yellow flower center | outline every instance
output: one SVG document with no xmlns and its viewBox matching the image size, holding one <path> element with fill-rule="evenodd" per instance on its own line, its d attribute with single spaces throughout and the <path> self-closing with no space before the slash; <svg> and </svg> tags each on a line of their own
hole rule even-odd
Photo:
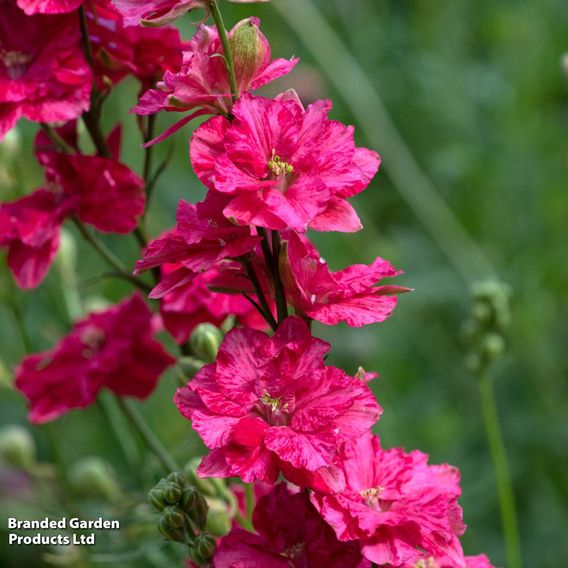
<svg viewBox="0 0 568 568">
<path fill-rule="evenodd" d="M 268 167 L 271 173 L 275 177 L 279 177 L 283 175 L 288 175 L 293 173 L 294 169 L 293 165 L 289 163 L 284 161 L 276 154 L 276 150 L 272 148 L 272 153 L 271 158 L 268 163 Z"/>
<path fill-rule="evenodd" d="M 4 64 L 8 75 L 12 79 L 16 79 L 20 77 L 25 73 L 26 67 L 32 58 L 32 55 L 17 51 L 0 51 L 0 58 Z"/>
</svg>

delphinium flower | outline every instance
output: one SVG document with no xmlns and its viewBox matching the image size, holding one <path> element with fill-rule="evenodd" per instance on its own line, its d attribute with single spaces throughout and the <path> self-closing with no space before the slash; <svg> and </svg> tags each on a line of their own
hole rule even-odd
<svg viewBox="0 0 568 568">
<path fill-rule="evenodd" d="M 333 273 L 317 250 L 306 238 L 290 232 L 287 237 L 287 258 L 282 275 L 286 287 L 288 299 L 298 313 L 328 325 L 335 325 L 344 320 L 348 325 L 356 327 L 385 320 L 390 316 L 397 303 L 396 294 L 409 291 L 406 287 L 382 284 L 376 287 L 376 282 L 401 274 L 391 264 L 381 258 L 377 258 L 371 265 L 357 264 Z"/>
<path fill-rule="evenodd" d="M 37 135 L 35 149 L 37 158 L 45 172 L 45 185 L 28 196 L 0 205 L 0 247 L 8 249 L 8 264 L 19 286 L 24 289 L 33 288 L 40 284 L 53 261 L 58 248 L 60 228 L 65 219 L 74 216 L 104 232 L 129 233 L 136 227 L 138 219 L 144 210 L 145 197 L 142 179 L 117 159 L 120 142 L 120 129 L 115 129 L 107 140 L 114 156 L 109 158 L 79 154 L 74 121 L 57 130 L 58 135 L 74 153 L 63 153 L 43 131 Z"/>
<path fill-rule="evenodd" d="M 18 5 L 27 15 L 42 14 L 56 14 L 72 12 L 82 5 L 84 0 L 17 0 Z"/>
<path fill-rule="evenodd" d="M 188 385 L 177 392 L 175 400 L 180 412 L 188 419 L 211 451 L 200 464 L 199 473 L 204 476 L 225 477 L 237 476 L 247 482 L 258 480 L 273 483 L 281 472 L 298 484 L 305 484 L 316 475 L 333 477 L 334 463 L 338 446 L 342 441 L 363 435 L 379 418 L 381 410 L 368 387 L 358 379 L 347 375 L 337 368 L 325 366 L 323 356 L 329 351 L 329 345 L 311 335 L 306 325 L 300 318 L 290 317 L 282 323 L 272 338 L 261 332 L 249 329 L 234 329 L 227 334 L 219 350 L 216 363 L 205 366 Z"/>
<path fill-rule="evenodd" d="M 106 388 L 120 396 L 128 396 L 142 399 L 150 395 L 163 371 L 175 361 L 154 337 L 156 329 L 151 312 L 139 295 L 135 295 L 104 311 L 92 313 L 84 319 L 76 323 L 71 332 L 50 350 L 25 357 L 16 371 L 15 387 L 22 392 L 29 402 L 29 418 L 31 422 L 40 423 L 50 421 L 75 408 L 83 408 L 94 402 L 100 390 Z"/>
<path fill-rule="evenodd" d="M 402 567 L 412 566 L 425 557 L 432 556 L 443 566 L 462 568 L 466 566 L 459 538 L 465 529 L 462 520 L 462 512 L 457 502 L 461 492 L 459 484 L 459 470 L 448 465 L 427 465 L 428 456 L 418 451 L 407 453 L 398 448 L 384 450 L 381 446 L 378 437 L 368 432 L 354 440 L 346 441 L 340 453 L 340 460 L 345 477 L 346 488 L 341 492 L 333 495 L 312 494 L 312 501 L 322 516 L 334 529 L 340 541 L 360 541 L 364 557 L 379 565 Z"/>
<path fill-rule="evenodd" d="M 23 117 L 35 122 L 58 122 L 76 118 L 89 108 L 92 74 L 80 46 L 79 21 L 76 14 L 26 16 L 13 0 L 3 0 L 0 12 L 0 139 Z"/>
<path fill-rule="evenodd" d="M 285 483 L 281 483 L 257 502 L 253 515 L 253 522 L 256 534 L 251 533 L 240 528 L 233 528 L 230 534 L 221 539 L 213 560 L 214 568 L 304 568 L 308 566 L 331 568 L 369 568 L 371 564 L 362 558 L 359 545 L 355 542 L 345 543 L 338 540 L 330 526 L 325 522 L 314 508 L 305 492 L 292 492 Z"/>
<path fill-rule="evenodd" d="M 358 231 L 361 227 L 360 219 L 346 199 L 365 189 L 378 169 L 380 157 L 369 149 L 355 147 L 353 129 L 327 117 L 331 107 L 330 101 L 319 101 L 304 109 L 297 98 L 288 96 L 272 100 L 244 93 L 231 109 L 234 118 L 230 121 L 224 117 L 213 117 L 196 130 L 190 143 L 190 156 L 195 173 L 210 190 L 223 193 L 230 198 L 223 215 L 242 225 L 251 224 L 275 230 L 290 229 L 303 232 L 309 227 L 320 231 Z"/>
<path fill-rule="evenodd" d="M 199 109 L 181 120 L 154 141 L 159 141 L 174 132 L 194 117 L 203 114 L 230 114 L 233 104 L 229 75 L 220 38 L 216 27 L 200 25 L 188 46 L 183 50 L 183 62 L 179 69 L 166 72 L 156 87 L 143 94 L 139 102 L 132 111 L 140 115 L 149 115 L 160 111 L 183 112 Z M 236 24 L 228 33 L 228 41 L 232 46 L 234 59 L 235 77 L 238 90 L 242 93 L 259 88 L 291 71 L 297 63 L 297 59 L 272 59 L 270 46 L 267 39 L 259 30 L 260 22 L 257 18 L 248 18 Z"/>
</svg>

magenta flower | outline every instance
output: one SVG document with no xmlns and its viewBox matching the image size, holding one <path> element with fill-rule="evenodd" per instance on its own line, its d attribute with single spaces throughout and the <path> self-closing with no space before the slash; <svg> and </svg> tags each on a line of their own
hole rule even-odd
<svg viewBox="0 0 568 568">
<path fill-rule="evenodd" d="M 249 227 L 238 227 L 228 221 L 221 213 L 226 203 L 225 196 L 210 192 L 204 201 L 194 205 L 181 200 L 178 206 L 176 229 L 152 241 L 144 251 L 144 258 L 136 262 L 135 271 L 136 275 L 148 269 L 168 264 L 177 264 L 178 268 L 164 276 L 161 282 L 151 293 L 151 298 L 160 298 L 172 290 L 193 280 L 195 273 L 206 270 L 223 259 L 240 256 L 250 251 L 259 241 L 259 237 L 252 234 Z"/>
<path fill-rule="evenodd" d="M 133 75 L 140 81 L 142 90 L 153 87 L 166 71 L 174 71 L 181 66 L 183 44 L 178 30 L 172 27 L 159 29 L 136 26 L 125 28 L 122 17 L 110 0 L 94 0 L 86 4 L 86 14 L 88 22 L 88 29 L 93 49 L 97 87 L 100 91 L 108 91 L 109 83 L 116 84 L 128 75 Z"/>
<path fill-rule="evenodd" d="M 58 131 L 78 153 L 66 154 L 57 150 L 45 133 L 40 132 L 36 139 L 36 155 L 45 172 L 46 180 L 57 188 L 59 202 L 64 202 L 67 212 L 75 214 L 84 222 L 92 225 L 100 231 L 125 234 L 134 230 L 145 205 L 145 196 L 143 180 L 125 165 L 118 161 L 121 132 L 119 127 L 109 135 L 108 143 L 114 155 L 110 158 L 79 154 L 76 145 L 75 125 L 71 123 Z"/>
<path fill-rule="evenodd" d="M 389 317 L 397 304 L 396 294 L 409 291 L 408 288 L 388 285 L 374 286 L 377 281 L 402 274 L 397 271 L 385 260 L 378 258 L 369 266 L 361 264 L 351 266 L 338 272 L 332 272 L 311 243 L 293 232 L 287 236 L 288 262 L 283 274 L 290 303 L 294 306 L 296 313 L 305 315 L 327 325 L 337 325 L 341 320 L 354 327 L 383 321 Z"/>
<path fill-rule="evenodd" d="M 455 564 L 447 561 L 441 562 L 431 556 L 427 557 L 422 557 L 408 566 L 408 568 L 455 568 Z M 494 568 L 485 554 L 475 556 L 469 556 L 465 557 L 465 564 L 466 568 Z"/>
<path fill-rule="evenodd" d="M 312 501 L 322 516 L 333 527 L 340 541 L 358 540 L 361 544 L 363 556 L 376 564 L 398 567 L 413 566 L 425 553 L 454 568 L 465 568 L 465 562 L 458 538 L 465 530 L 462 520 L 462 512 L 456 501 L 461 493 L 458 470 L 448 465 L 432 466 L 427 464 L 428 456 L 418 451 L 407 453 L 398 448 L 387 450 L 381 449 L 378 437 L 368 433 L 345 443 L 340 455 L 345 476 L 346 488 L 341 494 L 331 495 L 313 494 Z"/>
<path fill-rule="evenodd" d="M 59 246 L 60 228 L 65 214 L 64 210 L 58 203 L 57 196 L 52 192 L 46 189 L 38 189 L 32 194 L 12 202 L 0 204 L 0 246 L 8 250 L 7 263 L 21 289 L 29 289 L 38 286 L 45 276 L 54 259 Z"/>
<path fill-rule="evenodd" d="M 16 5 L 15 0 L 4 0 L 0 14 L 0 132 L 0 139 L 23 117 L 35 122 L 58 122 L 76 118 L 89 108 L 92 76 L 80 46 L 79 26 L 77 14 L 26 16 Z"/>
<path fill-rule="evenodd" d="M 224 53 L 217 29 L 211 26 L 201 25 L 183 53 L 183 63 L 177 72 L 166 72 L 156 88 L 146 92 L 132 111 L 141 115 L 153 114 L 160 111 L 179 112 L 186 112 L 196 108 L 202 109 L 184 118 L 155 140 L 160 141 L 174 132 L 194 117 L 201 114 L 229 114 L 233 105 L 230 87 L 229 76 L 223 56 Z M 241 93 L 257 89 L 290 72 L 299 60 L 276 59 L 272 62 L 269 42 L 259 29 L 260 21 L 256 18 L 248 18 L 237 23 L 228 34 L 229 40 L 233 46 L 233 55 L 238 89 Z M 256 50 L 249 46 L 242 49 L 236 39 L 245 33 L 247 37 L 247 43 L 252 41 L 256 43 Z"/>
<path fill-rule="evenodd" d="M 257 480 L 274 483 L 281 471 L 290 479 L 298 484 L 333 468 L 338 443 L 360 436 L 378 420 L 381 410 L 367 386 L 337 368 L 324 366 L 323 356 L 330 349 L 328 344 L 311 336 L 306 324 L 299 317 L 289 317 L 282 323 L 272 338 L 261 332 L 249 329 L 234 329 L 228 333 L 220 347 L 216 363 L 203 367 L 187 387 L 178 390 L 175 401 L 181 413 L 192 422 L 193 427 L 212 451 L 203 460 L 198 471 L 202 476 L 227 477 L 238 476 L 248 483 Z"/>
<path fill-rule="evenodd" d="M 134 26 L 140 24 L 148 26 L 160 26 L 169 23 L 183 15 L 187 12 L 194 9 L 203 8 L 208 9 L 209 4 L 209 0 L 112 0 L 125 19 L 125 24 L 129 26 Z M 265 2 L 269 0 L 228 0 L 237 3 Z"/>
<path fill-rule="evenodd" d="M 42 14 L 58 14 L 72 12 L 76 10 L 83 2 L 83 0 L 17 0 L 18 5 L 27 15 Z"/>
<path fill-rule="evenodd" d="M 239 324 L 258 329 L 266 329 L 266 324 L 255 309 L 246 299 L 239 295 L 214 292 L 209 289 L 208 285 L 219 273 L 219 268 L 213 267 L 206 271 L 198 274 L 189 282 L 182 286 L 176 288 L 160 299 L 160 311 L 165 328 L 173 336 L 177 343 L 182 344 L 188 340 L 193 330 L 198 324 L 206 322 L 219 326 L 231 315 L 236 316 L 236 320 Z M 180 268 L 180 265 L 172 265 L 164 264 L 161 269 L 166 275 Z"/>
<path fill-rule="evenodd" d="M 296 99 L 288 97 L 272 100 L 243 94 L 231 110 L 235 118 L 232 122 L 223 117 L 215 117 L 207 121 L 194 133 L 190 148 L 191 159 L 196 174 L 208 188 L 224 193 L 231 198 L 224 210 L 225 216 L 241 224 L 251 224 L 278 230 L 289 228 L 296 231 L 305 231 L 308 226 L 317 230 L 355 231 L 361 228 L 359 218 L 346 199 L 363 190 L 375 174 L 380 162 L 379 156 L 370 150 L 355 147 L 352 128 L 327 118 L 331 106 L 328 101 L 317 101 L 305 110 Z"/>
<path fill-rule="evenodd" d="M 119 396 L 128 396 L 144 399 L 152 392 L 161 373 L 175 361 L 154 338 L 154 327 L 152 323 L 152 314 L 139 295 L 135 295 L 104 311 L 91 314 L 76 324 L 70 333 L 66 336 L 51 350 L 25 357 L 17 369 L 15 384 L 28 400 L 30 407 L 29 418 L 31 422 L 40 423 L 50 421 L 75 408 L 83 408 L 93 403 L 102 388 L 107 388 Z"/>
<path fill-rule="evenodd" d="M 474 556 L 470 556 L 466 557 L 466 564 L 467 568 L 495 568 L 491 564 L 489 558 L 484 554 Z"/>
<path fill-rule="evenodd" d="M 251 533 L 239 528 L 233 528 L 230 534 L 222 538 L 215 553 L 213 564 L 215 568 L 304 568 L 309 566 L 331 568 L 369 568 L 371 563 L 364 563 L 358 543 L 344 543 L 339 541 L 330 527 L 323 520 L 311 504 L 306 492 L 292 493 L 285 483 L 281 483 L 258 501 L 253 514 L 253 523 L 257 534 Z"/>
</svg>

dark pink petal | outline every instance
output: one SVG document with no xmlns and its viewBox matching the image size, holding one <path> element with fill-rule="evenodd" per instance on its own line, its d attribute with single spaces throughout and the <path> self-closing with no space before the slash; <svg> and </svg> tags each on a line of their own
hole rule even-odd
<svg viewBox="0 0 568 568">
<path fill-rule="evenodd" d="M 394 296 L 370 295 L 353 296 L 344 300 L 338 300 L 331 304 L 321 304 L 313 308 L 306 311 L 307 315 L 327 325 L 335 325 L 344 320 L 349 326 L 356 327 L 384 321 L 391 315 L 397 304 L 397 298 Z"/>
<path fill-rule="evenodd" d="M 74 11 L 82 4 L 83 0 L 18 0 L 18 5 L 27 15 L 42 14 L 54 14 L 70 12 Z"/>
<path fill-rule="evenodd" d="M 331 198 L 327 204 L 327 208 L 321 213 L 316 216 L 309 224 L 309 228 L 313 230 L 322 231 L 357 232 L 363 228 L 360 220 L 355 210 L 345 199 Z"/>
</svg>

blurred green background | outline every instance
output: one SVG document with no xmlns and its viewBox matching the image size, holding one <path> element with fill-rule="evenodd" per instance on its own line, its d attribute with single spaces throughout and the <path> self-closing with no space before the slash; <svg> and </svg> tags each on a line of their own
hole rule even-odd
<svg viewBox="0 0 568 568">
<path fill-rule="evenodd" d="M 488 553 L 497 566 L 506 566 L 493 473 L 483 429 L 476 380 L 463 364 L 466 348 L 459 332 L 470 308 L 469 288 L 474 280 L 494 274 L 511 285 L 513 316 L 506 357 L 492 370 L 515 489 L 525 566 L 543 568 L 564 566 L 568 557 L 568 402 L 566 365 L 568 266 L 566 261 L 568 205 L 568 81 L 560 62 L 568 46 L 568 4 L 563 0 L 281 0 L 266 5 L 223 5 L 227 26 L 248 15 L 259 15 L 276 57 L 298 55 L 302 62 L 288 78 L 279 81 L 273 89 L 296 88 L 306 103 L 325 96 L 334 99 L 333 118 L 356 125 L 358 142 L 376 149 L 384 156 L 381 171 L 368 189 L 354 200 L 366 227 L 361 233 L 312 235 L 333 269 L 383 256 L 406 272 L 397 282 L 416 289 L 402 298 L 393 318 L 384 323 L 359 329 L 315 327 L 315 333 L 333 342 L 332 362 L 353 373 L 360 364 L 381 374 L 374 388 L 385 412 L 377 428 L 385 445 L 418 448 L 430 454 L 432 463 L 451 462 L 462 470 L 464 520 L 470 527 L 463 540 L 467 554 Z M 12 368 L 24 354 L 26 341 L 34 351 L 50 347 L 70 326 L 66 302 L 74 283 L 60 263 L 37 291 L 25 294 L 16 289 L 3 263 L 0 273 L 0 424 L 26 424 L 24 401 L 9 388 Z M 54 461 L 50 440 L 57 440 L 66 466 L 87 455 L 98 455 L 112 463 L 130 509 L 124 515 L 133 521 L 132 539 L 142 533 L 150 550 L 160 538 L 144 526 L 150 511 L 134 506 L 159 474 L 159 466 L 125 434 L 133 460 L 129 466 L 109 425 L 108 412 L 117 422 L 118 430 L 127 429 L 111 405 L 73 412 L 49 426 L 30 427 L 42 461 Z M 178 199 L 198 200 L 204 195 L 188 165 L 188 137 L 193 124 L 176 134 L 172 164 L 159 183 L 148 221 L 153 236 L 173 224 Z M 19 138 L 1 145 L 0 188 L 2 201 L 27 193 L 41 183 L 41 172 L 31 155 L 34 125 L 20 124 Z M 200 447 L 170 401 L 176 384 L 172 372 L 162 382 L 156 395 L 142 406 L 149 421 L 181 462 Z M 106 266 L 76 235 L 79 292 L 86 303 L 116 300 L 130 292 L 127 283 L 98 278 Z M 126 113 L 135 101 L 137 85 L 127 80 L 114 91 L 104 110 L 107 129 L 120 119 L 125 123 L 124 161 L 140 171 L 142 157 L 135 120 Z M 140 557 L 128 557 L 128 544 L 106 536 L 90 560 L 118 566 L 166 565 L 167 546 Z M 17 507 L 38 507 L 36 496 L 28 490 L 29 478 L 1 469 L 0 507 L 4 517 Z M 0 551 L 3 566 L 43 565 L 38 550 L 7 550 L 3 534 Z M 104 241 L 130 266 L 138 256 L 135 241 L 128 237 L 104 237 Z M 155 152 L 163 158 L 169 150 L 166 141 Z M 160 129 L 175 118 L 159 116 Z M 105 547 L 121 554 L 104 556 Z M 189 37 L 192 26 L 184 25 L 184 36 Z M 86 502 L 94 510 L 104 505 Z"/>
</svg>

